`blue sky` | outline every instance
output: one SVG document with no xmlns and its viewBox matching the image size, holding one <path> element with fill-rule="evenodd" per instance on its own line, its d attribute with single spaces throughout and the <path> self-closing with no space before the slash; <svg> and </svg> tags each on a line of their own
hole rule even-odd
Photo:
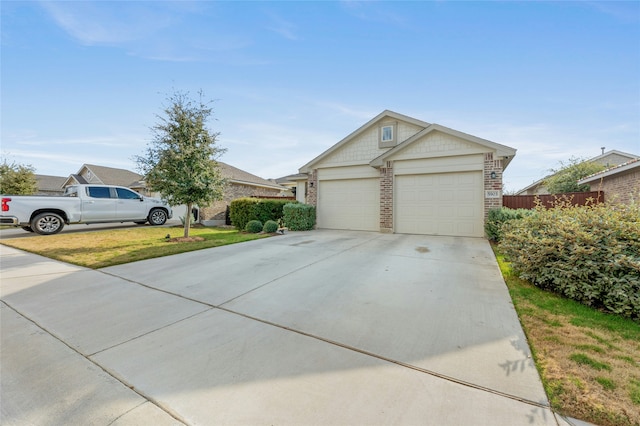
<svg viewBox="0 0 640 426">
<path fill-rule="evenodd" d="M 35 166 L 37 173 L 66 176 L 87 163 L 136 170 L 132 157 L 143 153 L 167 96 L 178 90 L 195 95 L 201 88 L 207 98 L 215 100 L 211 130 L 220 132 L 219 144 L 228 150 L 221 160 L 267 179 L 297 173 L 297 169 L 385 109 L 451 128 L 516 148 L 518 152 L 505 174 L 506 190 L 517 190 L 544 176 L 550 168 L 571 157 L 589 158 L 600 154 L 600 146 L 640 155 L 640 2 L 265 2 L 1 2 L 1 124 L 2 154 L 10 160 Z"/>
</svg>

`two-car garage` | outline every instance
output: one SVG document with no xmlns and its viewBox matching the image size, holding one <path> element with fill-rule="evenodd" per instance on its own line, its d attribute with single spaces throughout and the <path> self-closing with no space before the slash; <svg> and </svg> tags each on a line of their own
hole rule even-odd
<svg viewBox="0 0 640 426">
<path fill-rule="evenodd" d="M 399 175 L 394 178 L 394 232 L 400 233 L 461 236 L 483 236 L 483 229 L 482 173 L 478 171 L 468 172 Z M 328 180 L 319 182 L 317 220 L 318 228 L 376 231 L 380 230 L 380 182 L 377 178 Z"/>
<path fill-rule="evenodd" d="M 317 206 L 317 228 L 472 237 L 483 237 L 485 216 L 490 208 L 501 207 L 502 172 L 515 153 L 515 149 L 435 124 L 430 124 L 389 111 L 385 111 L 376 117 L 300 169 L 309 176 L 307 202 Z"/>
</svg>

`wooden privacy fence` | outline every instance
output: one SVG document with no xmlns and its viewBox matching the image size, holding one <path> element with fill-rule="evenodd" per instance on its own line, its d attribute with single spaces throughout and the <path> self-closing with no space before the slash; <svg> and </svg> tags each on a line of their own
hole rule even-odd
<svg viewBox="0 0 640 426">
<path fill-rule="evenodd" d="M 604 202 L 604 191 L 594 191 L 592 192 L 578 192 L 561 194 L 539 195 L 503 195 L 503 206 L 514 209 L 532 209 L 536 207 L 536 199 L 538 199 L 543 206 L 548 208 L 553 206 L 559 201 L 569 202 L 573 205 L 577 206 L 581 206 L 589 204 L 596 204 Z"/>
</svg>

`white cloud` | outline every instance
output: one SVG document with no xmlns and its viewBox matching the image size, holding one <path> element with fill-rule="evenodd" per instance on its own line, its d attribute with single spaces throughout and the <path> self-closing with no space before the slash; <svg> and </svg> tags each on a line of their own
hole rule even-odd
<svg viewBox="0 0 640 426">
<path fill-rule="evenodd" d="M 289 40 L 295 41 L 299 39 L 298 35 L 296 33 L 297 29 L 298 29 L 296 25 L 284 19 L 280 16 L 272 12 L 267 12 L 267 16 L 268 16 L 271 22 L 266 28 L 270 31 L 274 32 Z"/>
</svg>

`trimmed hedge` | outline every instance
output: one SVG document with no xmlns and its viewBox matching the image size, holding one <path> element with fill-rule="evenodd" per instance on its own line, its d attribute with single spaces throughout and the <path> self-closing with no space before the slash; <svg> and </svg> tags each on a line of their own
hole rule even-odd
<svg viewBox="0 0 640 426">
<path fill-rule="evenodd" d="M 619 205 L 599 204 L 590 206 L 564 206 L 546 210 L 542 208 L 536 209 L 536 214 L 510 222 L 502 228 L 503 235 L 500 248 L 520 276 L 538 286 L 558 293 L 587 305 L 635 319 L 640 319 L 640 205 Z"/>
<path fill-rule="evenodd" d="M 264 224 L 262 231 L 266 233 L 273 233 L 277 232 L 278 228 L 278 223 L 272 220 L 267 220 Z"/>
<path fill-rule="evenodd" d="M 512 220 L 518 219 L 535 214 L 535 210 L 521 209 L 514 209 L 503 207 L 502 208 L 489 210 L 488 217 L 485 227 L 485 232 L 488 239 L 497 242 L 501 240 L 503 225 Z"/>
<path fill-rule="evenodd" d="M 231 202 L 229 215 L 231 222 L 235 228 L 241 230 L 245 229 L 247 223 L 252 220 L 258 220 L 263 223 L 270 220 L 277 221 L 283 217 L 283 209 L 285 205 L 296 202 L 289 200 L 268 199 L 246 198 L 239 198 Z"/>
<path fill-rule="evenodd" d="M 258 233 L 262 231 L 263 229 L 263 223 L 258 220 L 250 220 L 246 225 L 244 230 L 247 232 L 252 233 Z"/>
<path fill-rule="evenodd" d="M 283 210 L 284 214 L 283 218 L 285 224 L 289 230 L 298 231 L 310 230 L 314 227 L 316 219 L 316 210 L 314 206 L 306 204 L 301 204 L 297 203 L 295 204 L 291 203 L 284 206 Z"/>
</svg>

